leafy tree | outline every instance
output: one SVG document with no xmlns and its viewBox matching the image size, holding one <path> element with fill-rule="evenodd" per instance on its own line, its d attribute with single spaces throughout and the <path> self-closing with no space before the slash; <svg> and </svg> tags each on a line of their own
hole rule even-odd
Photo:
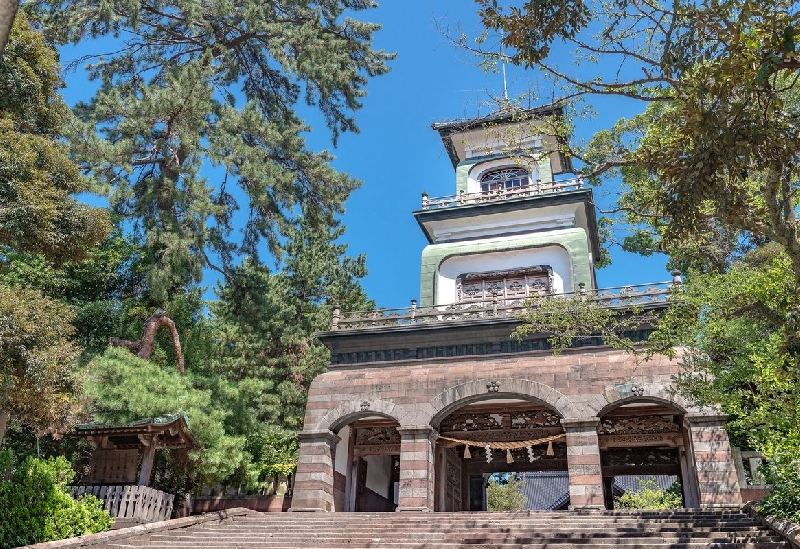
<svg viewBox="0 0 800 549">
<path fill-rule="evenodd" d="M 782 455 L 761 467 L 766 482 L 770 487 L 770 493 L 758 504 L 758 509 L 764 516 L 775 515 L 784 518 L 796 524 L 800 522 L 800 474 L 798 474 L 798 462 L 795 456 Z"/>
<path fill-rule="evenodd" d="M 800 58 L 796 41 L 800 27 L 800 17 L 793 3 L 737 0 L 653 4 L 634 0 L 578 2 L 566 0 L 545 3 L 529 1 L 518 5 L 498 0 L 476 0 L 485 26 L 500 32 L 510 61 L 535 68 L 552 79 L 563 100 L 615 95 L 641 105 L 641 112 L 597 133 L 586 147 L 563 145 L 584 164 L 583 171 L 593 177 L 621 175 L 625 187 L 619 208 L 628 222 L 648 224 L 650 230 L 627 241 L 628 246 L 640 249 L 681 249 L 686 241 L 706 255 L 716 244 L 727 250 L 736 245 L 741 232 L 778 243 L 786 250 L 796 277 L 800 282 L 800 240 L 795 216 L 798 149 L 796 87 Z M 573 48 L 574 68 L 557 63 L 564 48 Z"/>
<path fill-rule="evenodd" d="M 74 396 L 79 392 L 79 386 L 73 372 L 73 362 L 80 350 L 71 340 L 74 330 L 70 323 L 73 316 L 68 308 L 36 291 L 0 286 L 0 443 L 10 414 L 39 431 L 59 431 L 77 414 L 78 406 Z"/>
<path fill-rule="evenodd" d="M 310 223 L 342 211 L 342 203 L 358 182 L 330 168 L 331 154 L 310 152 L 300 134 L 311 130 L 296 113 L 301 102 L 319 108 L 335 142 L 341 132 L 358 130 L 351 112 L 359 109 L 367 77 L 383 74 L 391 54 L 371 49 L 372 34 L 379 26 L 346 16 L 374 6 L 361 0 L 208 2 L 103 2 L 96 0 L 39 0 L 33 7 L 51 36 L 59 42 L 79 42 L 104 36 L 120 37 L 122 42 L 114 53 L 94 57 L 89 76 L 100 85 L 95 98 L 75 108 L 80 122 L 72 136 L 73 150 L 99 189 L 106 188 L 112 206 L 143 235 L 145 249 L 152 262 L 147 279 L 155 298 L 163 300 L 201 277 L 203 267 L 218 268 L 233 277 L 232 267 L 243 254 L 258 265 L 260 241 L 276 253 L 280 239 L 278 223 L 292 219 L 301 204 Z M 241 239 L 234 237 L 234 213 L 241 208 L 248 216 Z"/>
<path fill-rule="evenodd" d="M 71 195 L 85 189 L 76 166 L 67 159 L 65 147 L 59 141 L 61 129 L 68 116 L 68 110 L 56 92 L 60 84 L 55 52 L 46 45 L 41 35 L 31 29 L 26 17 L 19 15 L 12 31 L 12 41 L 0 62 L 0 211 L 0 268 L 7 265 L 10 255 L 16 252 L 41 253 L 55 262 L 82 256 L 87 247 L 103 239 L 109 230 L 108 218 L 103 211 L 81 205 Z M 62 428 L 76 410 L 74 395 L 76 389 L 70 364 L 79 350 L 71 341 L 73 330 L 69 323 L 73 316 L 67 308 L 37 292 L 0 287 L 0 312 L 3 354 L 0 369 L 0 443 L 10 414 L 17 415 L 19 420 L 40 430 Z"/>
<path fill-rule="evenodd" d="M 76 500 L 71 497 L 68 486 L 74 475 L 69 462 L 63 457 L 41 460 L 30 456 L 17 463 L 10 451 L 0 451 L 0 507 L 3 511 L 3 520 L 0 524 L 0 548 L 4 549 L 89 534 L 107 530 L 114 523 L 109 513 L 102 508 L 102 502 L 93 496 L 85 495 Z"/>
<path fill-rule="evenodd" d="M 487 511 L 520 511 L 524 510 L 527 499 L 523 491 L 524 485 L 524 481 L 512 474 L 503 476 L 496 475 L 492 475 L 489 480 L 486 490 L 487 506 Z"/>
<path fill-rule="evenodd" d="M 59 139 L 70 112 L 57 92 L 61 84 L 55 52 L 45 44 L 43 35 L 31 29 L 27 18 L 20 13 L 12 32 L 12 41 L 0 63 L 0 211 L 0 245 L 18 251 L 41 253 L 56 261 L 83 255 L 85 246 L 100 242 L 111 228 L 105 211 L 83 205 L 72 196 L 87 189 L 85 183 L 79 176 L 78 167 L 67 158 L 66 148 Z"/>
<path fill-rule="evenodd" d="M 659 487 L 655 480 L 651 478 L 640 482 L 639 490 L 627 492 L 614 499 L 614 508 L 625 509 L 654 510 L 679 509 L 683 506 L 681 491 L 681 484 L 676 481 L 669 489 L 663 489 Z"/>
</svg>

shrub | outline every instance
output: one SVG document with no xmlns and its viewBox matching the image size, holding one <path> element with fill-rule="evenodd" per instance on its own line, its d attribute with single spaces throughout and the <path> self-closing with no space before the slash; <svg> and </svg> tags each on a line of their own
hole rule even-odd
<svg viewBox="0 0 800 549">
<path fill-rule="evenodd" d="M 98 532 L 107 530 L 114 521 L 107 512 L 102 509 L 102 501 L 88 494 L 77 500 L 73 499 L 68 492 L 68 484 L 74 476 L 71 466 L 65 458 L 37 459 L 29 456 L 21 462 L 16 462 L 11 451 L 1 451 L 0 456 L 0 507 L 3 511 L 0 527 L 0 549 L 4 549 Z"/>
<path fill-rule="evenodd" d="M 765 515 L 774 515 L 800 524 L 800 460 L 780 456 L 762 466 L 761 470 L 765 477 L 765 481 L 770 487 L 770 494 L 758 504 L 758 511 Z"/>
<path fill-rule="evenodd" d="M 677 481 L 668 489 L 663 489 L 659 487 L 654 479 L 647 479 L 645 480 L 640 480 L 640 490 L 633 492 L 626 492 L 620 496 L 615 498 L 615 508 L 620 509 L 678 509 L 682 507 L 681 485 Z"/>
<path fill-rule="evenodd" d="M 527 499 L 523 491 L 525 483 L 514 474 L 501 474 L 492 475 L 489 480 L 486 490 L 487 506 L 487 511 L 520 511 L 524 510 Z"/>
</svg>

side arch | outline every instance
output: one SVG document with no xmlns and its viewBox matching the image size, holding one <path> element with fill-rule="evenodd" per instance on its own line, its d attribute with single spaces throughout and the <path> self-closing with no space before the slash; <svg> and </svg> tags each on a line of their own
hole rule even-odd
<svg viewBox="0 0 800 549">
<path fill-rule="evenodd" d="M 437 429 L 442 420 L 456 409 L 468 404 L 485 400 L 501 398 L 520 398 L 544 404 L 554 410 L 564 418 L 578 418 L 584 416 L 579 409 L 569 398 L 553 388 L 539 382 L 516 378 L 500 378 L 496 379 L 484 378 L 451 387 L 436 395 L 430 402 L 433 409 L 430 425 Z"/>
<path fill-rule="evenodd" d="M 379 399 L 360 400 L 356 399 L 346 401 L 341 404 L 335 409 L 331 410 L 316 423 L 313 427 L 314 430 L 329 430 L 335 433 L 343 426 L 363 417 L 373 416 L 378 415 L 398 422 L 407 415 L 404 409 L 400 406 L 390 401 Z"/>
<path fill-rule="evenodd" d="M 614 409 L 624 405 L 637 402 L 646 403 L 652 403 L 665 405 L 674 409 L 681 414 L 689 414 L 698 410 L 689 403 L 682 397 L 676 394 L 667 387 L 661 384 L 643 384 L 637 386 L 635 391 L 628 390 L 624 391 L 607 391 L 606 396 L 607 403 L 597 409 L 595 413 L 596 417 L 601 417 Z"/>
</svg>

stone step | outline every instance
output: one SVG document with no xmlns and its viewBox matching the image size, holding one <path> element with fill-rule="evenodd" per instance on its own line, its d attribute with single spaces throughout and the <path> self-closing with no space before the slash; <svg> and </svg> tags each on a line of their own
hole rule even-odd
<svg viewBox="0 0 800 549">
<path fill-rule="evenodd" d="M 467 540 L 454 542 L 438 541 L 432 546 L 429 541 L 400 541 L 390 538 L 377 538 L 370 540 L 344 540 L 338 539 L 329 544 L 321 543 L 321 540 L 294 542 L 279 541 L 246 545 L 250 549 L 271 549 L 275 548 L 292 549 L 426 549 L 506 549 L 585 549 L 590 546 L 608 549 L 620 546 L 615 541 L 593 543 L 557 542 L 545 542 L 525 543 L 471 542 Z M 661 540 L 650 540 L 625 546 L 626 549 L 786 549 L 790 546 L 785 542 L 711 543 L 705 542 L 673 543 Z M 216 544 L 207 544 L 192 546 L 204 549 L 230 549 L 232 544 L 221 542 Z M 168 549 L 176 546 L 169 543 L 145 545 L 152 549 Z M 139 545 L 108 544 L 108 547 L 122 548 L 127 547 L 143 547 Z"/>
<path fill-rule="evenodd" d="M 638 545 L 644 542 L 661 541 L 668 544 L 697 542 L 710 543 L 740 543 L 773 542 L 782 541 L 776 536 L 685 536 L 675 537 L 653 536 L 572 536 L 568 535 L 550 536 L 546 534 L 492 533 L 480 533 L 469 535 L 456 535 L 448 533 L 431 533 L 410 535 L 405 538 L 415 542 L 422 541 L 430 541 L 461 542 L 466 544 L 487 543 L 523 543 L 534 544 L 566 542 L 580 544 L 615 543 L 622 546 Z M 306 543 L 310 542 L 327 544 L 345 541 L 349 543 L 363 542 L 375 539 L 398 539 L 397 535 L 387 532 L 382 535 L 371 535 L 357 534 L 340 536 L 325 534 L 300 536 L 283 533 L 270 536 L 235 536 L 219 539 L 154 535 L 149 540 L 149 544 L 169 543 L 176 547 L 195 547 L 199 544 L 232 543 L 249 546 L 255 544 L 263 544 L 273 542 L 293 542 Z"/>
<path fill-rule="evenodd" d="M 789 544 L 757 521 L 739 512 L 725 509 L 712 511 L 638 512 L 598 511 L 574 512 L 472 513 L 252 513 L 198 523 L 184 528 L 167 529 L 116 540 L 96 548 L 203 549 L 227 549 L 231 547 L 264 549 L 576 549 L 789 549 Z"/>
</svg>

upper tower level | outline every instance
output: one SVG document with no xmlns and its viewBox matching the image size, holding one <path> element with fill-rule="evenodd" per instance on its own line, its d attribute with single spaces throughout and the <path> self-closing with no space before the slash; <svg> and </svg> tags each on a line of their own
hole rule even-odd
<svg viewBox="0 0 800 549">
<path fill-rule="evenodd" d="M 533 294 L 573 292 L 582 283 L 588 288 L 596 288 L 594 265 L 600 254 L 592 191 L 584 188 L 582 180 L 553 177 L 573 171 L 569 159 L 560 152 L 553 129 L 563 114 L 559 108 L 525 109 L 508 110 L 478 119 L 432 125 L 440 135 L 455 169 L 455 195 L 432 198 L 423 193 L 422 209 L 413 213 L 429 242 L 422 255 L 420 304 L 424 306 L 481 301 L 525 298 Z"/>
</svg>

